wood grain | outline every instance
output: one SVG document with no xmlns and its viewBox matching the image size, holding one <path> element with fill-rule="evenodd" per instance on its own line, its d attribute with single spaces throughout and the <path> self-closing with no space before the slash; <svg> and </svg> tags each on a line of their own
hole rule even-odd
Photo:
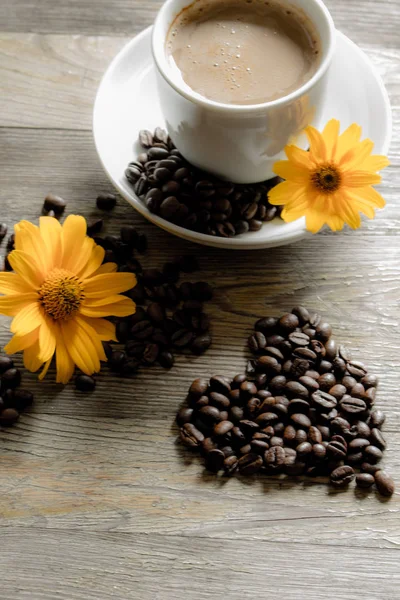
<svg viewBox="0 0 400 600">
<path fill-rule="evenodd" d="M 332 324 L 336 335 L 381 378 L 377 402 L 387 413 L 385 432 L 389 447 L 384 460 L 387 468 L 400 483 L 399 335 L 400 245 L 400 81 L 399 0 L 328 0 L 337 26 L 365 49 L 384 78 L 394 107 L 394 128 L 390 167 L 386 172 L 381 190 L 389 205 L 372 221 L 366 222 L 361 230 L 337 235 L 327 232 L 291 246 L 267 251 L 233 253 L 194 246 L 151 226 L 121 199 L 112 215 L 105 215 L 107 233 L 117 233 L 122 223 L 130 222 L 149 235 L 150 249 L 143 264 L 154 267 L 181 253 L 197 253 L 203 271 L 186 279 L 206 279 L 215 285 L 215 297 L 208 307 L 213 323 L 214 345 L 204 357 L 179 356 L 171 373 L 158 368 L 143 369 L 135 379 L 119 380 L 104 369 L 93 395 L 82 395 L 71 384 L 63 388 L 53 383 L 54 371 L 40 385 L 34 375 L 24 373 L 24 386 L 35 391 L 35 403 L 14 428 L 0 431 L 1 600 L 233 600 L 286 597 L 296 600 L 397 598 L 400 581 L 398 565 L 400 493 L 387 501 L 373 492 L 333 491 L 321 480 L 266 478 L 224 480 L 205 472 L 201 460 L 178 444 L 174 416 L 194 375 L 242 373 L 247 361 L 246 339 L 257 316 L 279 314 L 300 302 L 321 312 Z M 93 98 L 104 69 L 127 39 L 152 22 L 161 0 L 120 0 L 71 0 L 62 3 L 51 0 L 16 0 L 0 3 L 0 220 L 11 226 L 22 218 L 37 220 L 45 196 L 50 190 L 68 199 L 68 212 L 96 218 L 95 198 L 99 192 L 112 191 L 97 159 L 90 130 Z M 0 346 L 9 339 L 8 319 L 0 317 Z"/>
</svg>

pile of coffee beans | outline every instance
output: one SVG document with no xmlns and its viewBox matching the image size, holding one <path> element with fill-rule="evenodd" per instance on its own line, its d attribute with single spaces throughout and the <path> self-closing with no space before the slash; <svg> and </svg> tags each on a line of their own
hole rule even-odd
<svg viewBox="0 0 400 600">
<path fill-rule="evenodd" d="M 256 473 L 319 476 L 329 476 L 331 484 L 338 488 L 345 487 L 355 480 L 358 487 L 367 489 L 375 483 L 379 493 L 390 496 L 394 491 L 393 480 L 378 466 L 387 445 L 381 431 L 386 415 L 380 410 L 374 408 L 378 380 L 360 361 L 352 360 L 348 352 L 333 339 L 331 326 L 316 314 L 311 314 L 301 306 L 279 318 L 269 317 L 258 320 L 248 342 L 250 350 L 257 357 L 249 362 L 247 375 L 239 375 L 230 380 L 222 376 L 214 376 L 210 380 L 196 379 L 190 387 L 186 406 L 179 411 L 177 418 L 182 442 L 188 447 L 200 450 L 205 458 L 207 468 L 215 473 L 223 469 L 228 476 L 238 472 L 243 475 L 251 475 Z"/>
<path fill-rule="evenodd" d="M 210 235 L 228 238 L 252 231 L 260 230 L 264 222 L 271 221 L 280 215 L 280 208 L 268 203 L 268 192 L 281 181 L 278 177 L 262 183 L 251 185 L 239 185 L 220 180 L 188 163 L 175 147 L 166 131 L 157 127 L 154 133 L 145 130 L 140 132 L 138 139 L 144 151 L 126 169 L 125 176 L 132 185 L 135 192 L 151 212 L 160 216 L 166 220 L 191 230 Z"/>
<path fill-rule="evenodd" d="M 0 427 L 9 427 L 18 421 L 21 412 L 33 404 L 33 394 L 28 390 L 20 388 L 21 380 L 21 373 L 19 369 L 15 368 L 13 360 L 7 356 L 0 356 Z"/>
<path fill-rule="evenodd" d="M 196 355 L 202 355 L 211 345 L 210 318 L 204 311 L 204 304 L 212 299 L 214 289 L 206 282 L 180 281 L 181 275 L 192 273 L 199 270 L 199 265 L 195 256 L 182 256 L 173 261 L 165 263 L 160 269 L 143 267 L 135 253 L 143 254 L 147 248 L 147 237 L 139 232 L 131 225 L 122 225 L 119 236 L 111 235 L 98 238 L 103 226 L 102 218 L 88 224 L 88 232 L 98 244 L 106 250 L 104 262 L 117 262 L 119 272 L 131 272 L 136 275 L 138 284 L 126 294 L 137 304 L 136 314 L 126 318 L 115 318 L 117 344 L 104 343 L 109 368 L 117 375 L 127 377 L 135 375 L 141 367 L 150 367 L 157 363 L 165 369 L 171 369 L 174 364 L 174 353 L 188 351 Z M 96 385 L 95 378 L 79 374 L 75 380 L 75 385 L 78 390 L 85 392 L 92 392 Z M 105 211 L 113 208 L 109 195 L 100 197 L 101 206 Z"/>
</svg>

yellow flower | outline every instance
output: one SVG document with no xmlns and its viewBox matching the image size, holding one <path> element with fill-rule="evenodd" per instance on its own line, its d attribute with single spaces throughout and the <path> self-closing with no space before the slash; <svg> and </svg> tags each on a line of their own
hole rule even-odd
<svg viewBox="0 0 400 600">
<path fill-rule="evenodd" d="M 34 373 L 44 366 L 40 379 L 44 377 L 55 353 L 58 383 L 67 383 L 74 371 L 75 365 L 83 372 L 89 375 L 100 371 L 100 361 L 107 361 L 101 341 L 115 340 L 115 326 L 102 317 L 113 316 L 124 317 L 134 313 L 136 308 L 133 300 L 119 294 L 134 287 L 137 279 L 130 273 L 116 273 L 117 265 L 113 263 L 102 264 L 105 251 L 86 235 L 86 222 L 83 217 L 71 215 L 65 221 L 63 227 L 56 219 L 49 217 L 40 217 L 40 228 L 25 220 L 15 226 L 15 249 L 8 257 L 14 272 L 0 274 L 0 293 L 4 294 L 0 299 L 0 313 L 12 317 L 11 330 L 14 336 L 5 348 L 8 354 L 24 351 L 24 366 Z"/>
<path fill-rule="evenodd" d="M 353 230 L 361 226 L 360 212 L 373 219 L 375 215 L 375 208 L 383 208 L 385 204 L 384 198 L 371 186 L 381 182 L 381 177 L 376 173 L 388 165 L 389 161 L 385 156 L 371 155 L 374 144 L 369 138 L 361 142 L 361 127 L 353 123 L 341 136 L 339 121 L 332 119 L 321 134 L 312 125 L 305 129 L 310 145 L 309 152 L 290 145 L 285 148 L 288 161 L 278 161 L 274 166 L 274 172 L 286 180 L 269 192 L 269 201 L 275 205 L 283 205 L 282 218 L 288 223 L 305 216 L 308 230 L 315 234 L 326 224 L 334 231 L 341 230 L 346 222 Z"/>
</svg>

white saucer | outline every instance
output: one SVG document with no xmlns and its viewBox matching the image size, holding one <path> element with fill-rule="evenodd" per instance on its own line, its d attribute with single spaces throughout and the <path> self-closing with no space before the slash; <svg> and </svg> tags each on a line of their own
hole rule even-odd
<svg viewBox="0 0 400 600">
<path fill-rule="evenodd" d="M 140 150 L 137 141 L 139 129 L 153 130 L 157 126 L 164 126 L 164 121 L 158 96 L 151 49 L 151 28 L 148 28 L 128 43 L 115 58 L 104 75 L 98 91 L 94 108 L 93 128 L 96 148 L 105 172 L 119 192 L 131 205 L 150 221 L 173 234 L 191 241 L 205 245 L 233 249 L 256 249 L 279 246 L 294 242 L 307 235 L 304 218 L 288 225 L 277 219 L 271 223 L 265 223 L 260 231 L 249 233 L 229 239 L 210 236 L 193 232 L 168 222 L 148 211 L 125 178 L 124 173 L 127 164 L 135 159 Z M 340 120 L 343 129 L 355 122 L 362 126 L 363 136 L 372 139 L 375 144 L 374 154 L 388 154 L 392 128 L 390 103 L 384 84 L 366 54 L 339 31 L 337 51 L 331 68 L 323 122 L 336 118 Z"/>
</svg>

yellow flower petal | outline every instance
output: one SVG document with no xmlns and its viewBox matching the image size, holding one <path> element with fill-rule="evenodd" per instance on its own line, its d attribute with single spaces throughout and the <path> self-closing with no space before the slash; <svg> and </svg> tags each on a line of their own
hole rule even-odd
<svg viewBox="0 0 400 600">
<path fill-rule="evenodd" d="M 63 230 L 62 234 L 63 242 L 63 257 L 61 267 L 75 273 L 75 266 L 81 259 L 81 251 L 85 243 L 87 225 L 85 220 L 83 217 L 74 215 L 69 215 L 63 225 Z M 88 256 L 84 259 L 89 260 L 91 249 Z M 88 250 L 87 245 L 85 250 Z"/>
<path fill-rule="evenodd" d="M 39 335 L 40 358 L 42 362 L 46 362 L 52 358 L 54 354 L 56 347 L 56 340 L 55 327 L 52 319 L 44 315 L 40 328 Z"/>
<path fill-rule="evenodd" d="M 75 364 L 67 350 L 61 331 L 61 329 L 57 326 L 55 330 L 56 332 L 56 371 L 57 369 L 56 381 L 57 383 L 66 384 L 71 378 L 74 372 L 75 368 Z"/>
<path fill-rule="evenodd" d="M 96 330 L 89 324 L 85 317 L 81 317 L 77 316 L 75 319 L 77 323 L 82 330 L 86 332 L 86 333 L 90 338 L 100 361 L 106 362 L 107 358 L 105 354 L 104 348 L 101 342 L 101 340 L 97 334 Z"/>
<path fill-rule="evenodd" d="M 317 159 L 322 162 L 326 162 L 327 158 L 327 150 L 325 142 L 320 132 L 312 126 L 308 126 L 305 130 L 307 136 L 310 143 L 310 154 L 312 158 Z"/>
<path fill-rule="evenodd" d="M 39 306 L 37 302 L 31 303 L 27 305 L 18 312 L 12 321 L 10 329 L 12 333 L 15 333 L 19 335 L 25 335 L 29 333 L 35 329 L 42 324 L 43 318 Z"/>
<path fill-rule="evenodd" d="M 38 357 L 39 351 L 39 344 L 37 341 L 36 343 L 24 350 L 23 356 L 23 360 L 25 368 L 34 373 L 39 370 L 43 363 Z"/>
<path fill-rule="evenodd" d="M 0 274 L 0 294 L 20 294 L 32 292 L 32 288 L 25 283 L 21 276 L 16 273 L 10 272 L 4 272 Z"/>
<path fill-rule="evenodd" d="M 0 298 L 0 314 L 7 316 L 15 317 L 21 310 L 33 304 L 37 304 L 38 299 L 37 294 L 33 292 L 23 294 L 9 295 Z"/>
<path fill-rule="evenodd" d="M 343 228 L 345 223 L 344 222 L 338 215 L 332 215 L 327 217 L 326 221 L 327 225 L 331 228 L 332 231 L 341 231 Z"/>
<path fill-rule="evenodd" d="M 370 202 L 374 206 L 378 208 L 383 208 L 387 205 L 385 201 L 381 194 L 376 191 L 373 187 L 369 186 L 355 190 L 351 190 L 352 194 L 356 194 L 364 200 Z"/>
<path fill-rule="evenodd" d="M 310 153 L 297 147 L 293 145 L 290 145 L 285 148 L 285 152 L 289 161 L 295 164 L 296 166 L 311 170 L 314 168 L 314 163 L 311 159 Z"/>
<path fill-rule="evenodd" d="M 86 298 L 99 298 L 127 291 L 133 288 L 137 284 L 136 276 L 131 273 L 112 273 L 108 274 L 98 275 L 86 280 L 84 290 Z"/>
<path fill-rule="evenodd" d="M 43 380 L 46 375 L 51 363 L 52 359 L 51 357 L 45 364 L 42 371 L 39 376 L 38 378 L 40 381 Z"/>
<path fill-rule="evenodd" d="M 100 266 L 97 271 L 93 274 L 93 276 L 102 274 L 109 273 L 117 272 L 118 268 L 118 265 L 110 262 L 111 263 L 106 263 Z"/>
<path fill-rule="evenodd" d="M 323 213 L 316 211 L 309 210 L 306 215 L 306 224 L 307 230 L 314 234 L 318 233 L 325 223 L 325 217 Z"/>
<path fill-rule="evenodd" d="M 57 219 L 50 217 L 40 217 L 39 221 L 40 223 L 40 233 L 46 248 L 46 250 L 48 257 L 48 265 L 49 269 L 60 268 L 62 260 L 62 227 Z"/>
<path fill-rule="evenodd" d="M 348 172 L 343 176 L 343 185 L 353 188 L 358 188 L 381 183 L 382 179 L 380 175 L 363 171 L 354 171 Z"/>
<path fill-rule="evenodd" d="M 60 324 L 62 335 L 69 353 L 72 359 L 81 371 L 86 374 L 91 375 L 96 372 L 100 372 L 100 362 L 96 351 L 90 338 L 87 334 L 78 324 L 75 318 L 69 321 L 65 321 Z"/>
<path fill-rule="evenodd" d="M 12 268 L 15 272 L 21 276 L 27 286 L 36 291 L 40 287 L 44 280 L 44 274 L 35 261 L 34 258 L 22 251 L 18 250 L 13 250 L 8 256 L 9 261 Z"/>
<path fill-rule="evenodd" d="M 361 170 L 361 166 L 367 159 L 370 156 L 374 146 L 374 144 L 371 140 L 367 139 L 362 142 L 350 150 L 341 158 L 340 162 L 341 170 L 345 173 L 355 169 Z"/>
<path fill-rule="evenodd" d="M 380 155 L 373 155 L 366 158 L 364 162 L 359 166 L 362 170 L 375 172 L 380 171 L 390 165 L 390 161 L 386 156 Z"/>
<path fill-rule="evenodd" d="M 85 266 L 78 275 L 80 279 L 84 280 L 95 275 L 101 266 L 104 259 L 105 254 L 105 250 L 99 245 L 95 245 L 92 250 L 91 255 L 88 261 Z"/>
<path fill-rule="evenodd" d="M 22 351 L 29 347 L 37 342 L 39 334 L 39 328 L 36 329 L 25 335 L 14 335 L 8 344 L 4 347 L 4 351 L 8 354 L 14 354 Z"/>
<path fill-rule="evenodd" d="M 275 174 L 287 180 L 302 184 L 305 184 L 309 177 L 309 170 L 298 166 L 294 164 L 289 161 L 279 161 L 274 164 L 273 170 Z"/>
<path fill-rule="evenodd" d="M 120 301 L 117 295 L 118 302 L 111 299 L 110 304 L 100 305 L 89 305 L 83 304 L 80 310 L 80 313 L 85 316 L 95 318 L 113 316 L 125 317 L 134 314 L 136 307 L 135 303 L 129 298 L 125 297 Z"/>
<path fill-rule="evenodd" d="M 334 160 L 337 148 L 338 137 L 340 129 L 340 122 L 335 119 L 331 119 L 327 124 L 324 129 L 322 134 L 326 145 L 326 152 L 327 160 L 330 161 Z"/>
<path fill-rule="evenodd" d="M 95 330 L 98 336 L 101 341 L 117 341 L 115 328 L 114 324 L 107 320 L 102 318 L 96 318 L 84 317 L 85 321 Z"/>
<path fill-rule="evenodd" d="M 305 193 L 306 188 L 292 182 L 287 182 L 287 181 L 278 185 L 268 192 L 268 199 L 271 204 L 276 205 L 284 205 L 291 201 L 295 200 Z"/>
<path fill-rule="evenodd" d="M 44 242 L 40 234 L 40 231 L 38 227 L 27 221 L 21 221 L 19 224 L 15 225 L 15 245 L 17 249 L 22 251 L 31 257 L 35 262 L 43 276 L 47 273 L 49 264 L 48 257 L 48 253 Z"/>
<path fill-rule="evenodd" d="M 360 126 L 356 124 L 352 124 L 338 139 L 336 155 L 336 159 L 339 163 L 344 154 L 348 152 L 351 147 L 356 146 L 359 142 L 361 136 L 362 130 Z"/>
</svg>

